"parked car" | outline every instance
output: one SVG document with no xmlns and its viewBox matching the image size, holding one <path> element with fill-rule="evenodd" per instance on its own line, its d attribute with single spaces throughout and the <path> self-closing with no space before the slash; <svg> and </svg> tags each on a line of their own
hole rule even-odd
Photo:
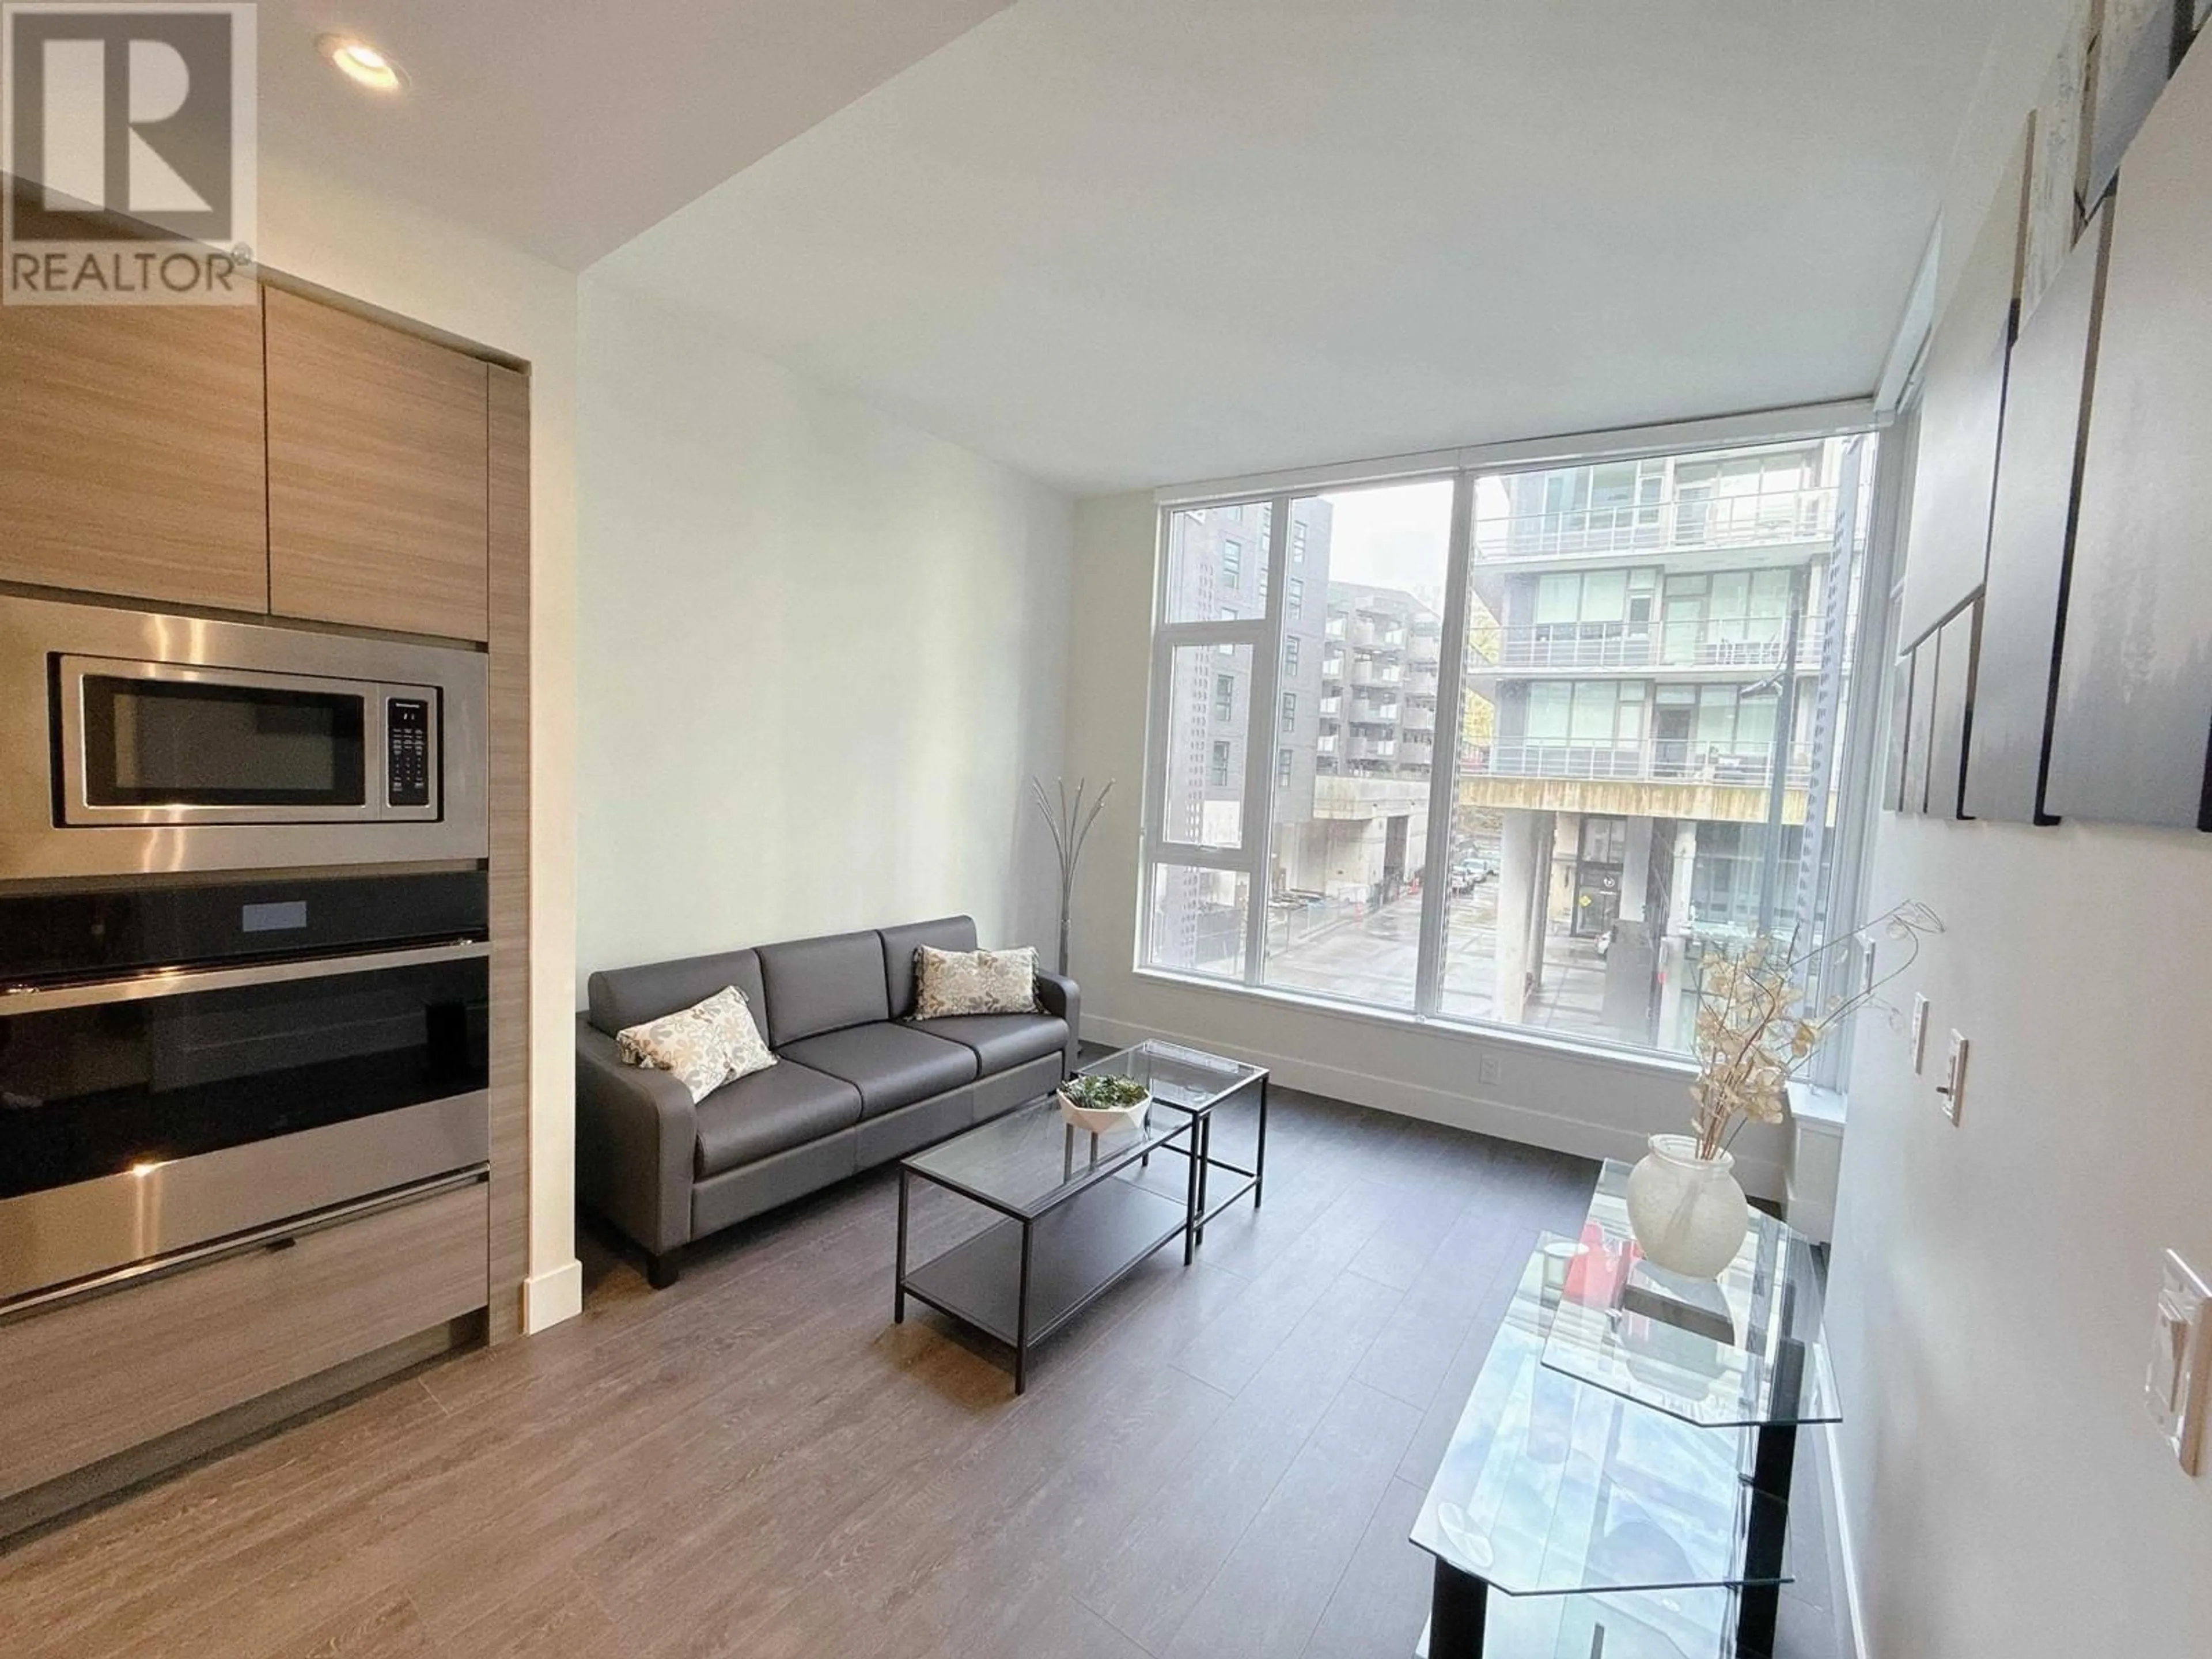
<svg viewBox="0 0 2212 1659">
<path fill-rule="evenodd" d="M 1468 857 L 1455 865 L 1450 873 L 1449 890 L 1457 896 L 1471 892 L 1475 886 L 1491 878 L 1495 874 L 1495 866 L 1492 860 L 1480 857 Z"/>
</svg>

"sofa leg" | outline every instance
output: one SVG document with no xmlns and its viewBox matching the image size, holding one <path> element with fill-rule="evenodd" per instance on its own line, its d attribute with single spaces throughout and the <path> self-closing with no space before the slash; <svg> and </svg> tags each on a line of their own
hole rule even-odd
<svg viewBox="0 0 2212 1659">
<path fill-rule="evenodd" d="M 649 1285 L 656 1291 L 668 1288 L 678 1281 L 681 1268 L 682 1247 L 678 1246 L 663 1252 L 647 1255 L 647 1279 Z"/>
</svg>

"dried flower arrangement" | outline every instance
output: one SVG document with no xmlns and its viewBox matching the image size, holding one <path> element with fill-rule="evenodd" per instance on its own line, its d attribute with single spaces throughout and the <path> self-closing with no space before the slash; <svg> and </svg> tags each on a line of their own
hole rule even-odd
<svg viewBox="0 0 2212 1659">
<path fill-rule="evenodd" d="M 1759 939 L 1735 951 L 1708 960 L 1695 1020 L 1692 1050 L 1699 1069 L 1690 1091 L 1695 1108 L 1692 1125 L 1699 1158 L 1711 1160 L 1725 1149 L 1746 1121 L 1779 1124 L 1787 1114 L 1787 1085 L 1829 1034 L 1860 1009 L 1880 1004 L 1879 991 L 1912 966 L 1925 935 L 1944 932 L 1941 919 L 1925 905 L 1908 900 L 1851 932 L 1795 957 L 1772 939 Z M 1873 982 L 1814 1013 L 1805 1009 L 1803 985 L 1814 967 L 1831 953 L 1879 936 L 1910 942 L 1911 949 L 1902 961 Z"/>
</svg>

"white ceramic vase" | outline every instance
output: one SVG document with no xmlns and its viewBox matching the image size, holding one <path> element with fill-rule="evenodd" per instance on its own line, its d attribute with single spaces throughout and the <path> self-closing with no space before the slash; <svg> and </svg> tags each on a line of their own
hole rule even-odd
<svg viewBox="0 0 2212 1659">
<path fill-rule="evenodd" d="M 1724 1150 L 1711 1159 L 1698 1158 L 1695 1139 L 1686 1135 L 1661 1134 L 1650 1137 L 1650 1152 L 1631 1172 L 1626 1202 L 1634 1237 L 1644 1257 L 1657 1267 L 1692 1278 L 1714 1278 L 1733 1261 L 1749 1228 L 1746 1196 L 1732 1173 L 1734 1156 Z"/>
</svg>

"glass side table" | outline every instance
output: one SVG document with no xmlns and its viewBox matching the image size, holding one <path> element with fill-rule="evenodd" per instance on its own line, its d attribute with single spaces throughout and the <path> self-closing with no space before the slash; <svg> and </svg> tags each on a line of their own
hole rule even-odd
<svg viewBox="0 0 2212 1659">
<path fill-rule="evenodd" d="M 1548 1368 L 1542 1358 L 1553 1315 L 1571 1291 L 1575 1243 L 1548 1235 L 1531 1259 L 1422 1507 L 1411 1540 L 1437 1559 L 1429 1652 L 1433 1659 L 1465 1659 L 1485 1652 L 1493 1634 L 1498 1652 L 1589 1654 L 1594 1632 L 1602 1632 L 1613 1654 L 1632 1626 L 1685 1654 L 1726 1652 L 1729 1592 L 1752 1582 L 1742 1547 L 1748 1530 L 1772 1501 L 1741 1480 L 1738 1437 L 1714 1433 Z"/>
<path fill-rule="evenodd" d="M 1771 1648 L 1778 1607 L 1775 1590 L 1762 1581 L 1782 1565 L 1799 1427 L 1841 1420 L 1818 1361 L 1824 1298 L 1820 1270 L 1810 1243 L 1778 1219 L 1754 1208 L 1747 1237 L 1734 1261 L 1715 1280 L 1690 1279 L 1644 1261 L 1633 1242 L 1625 1200 L 1630 1165 L 1609 1160 L 1601 1171 L 1583 1235 L 1604 1293 L 1563 1298 L 1551 1325 L 1542 1355 L 1546 1367 L 1702 1429 L 1747 1430 L 1752 1440 L 1749 1487 L 1774 1502 L 1758 1515 L 1747 1540 L 1747 1589 L 1742 1597 L 1740 1642 L 1749 1653 Z"/>
<path fill-rule="evenodd" d="M 1602 1171 L 1580 1239 L 1547 1237 L 1533 1257 L 1425 1501 L 1412 1540 L 1437 1559 L 1429 1652 L 1436 1659 L 1480 1655 L 1492 1633 L 1515 1654 L 1711 1654 L 1748 1659 L 1771 1652 L 1780 1586 L 1786 1582 L 1788 1506 L 1798 1427 L 1838 1419 L 1820 1379 L 1820 1274 L 1809 1244 L 1780 1222 L 1758 1213 L 1735 1262 L 1716 1280 L 1687 1280 L 1644 1263 L 1630 1234 L 1624 1200 L 1628 1166 L 1610 1162 Z"/>
<path fill-rule="evenodd" d="M 1084 1075 L 1109 1075 L 1130 1079 L 1146 1086 L 1156 1103 L 1194 1121 L 1196 1146 L 1164 1145 L 1155 1149 L 1194 1157 L 1196 1178 L 1196 1243 L 1203 1244 L 1206 1224 L 1249 1194 L 1257 1210 L 1263 1194 L 1267 1119 L 1268 1073 L 1264 1069 L 1158 1039 L 1147 1039 L 1080 1068 Z M 1247 1093 L 1256 1095 L 1257 1131 L 1253 1166 L 1248 1169 L 1216 1155 L 1212 1144 L 1215 1112 Z M 1217 1191 L 1209 1178 L 1217 1170 L 1236 1182 L 1226 1193 Z"/>
</svg>

